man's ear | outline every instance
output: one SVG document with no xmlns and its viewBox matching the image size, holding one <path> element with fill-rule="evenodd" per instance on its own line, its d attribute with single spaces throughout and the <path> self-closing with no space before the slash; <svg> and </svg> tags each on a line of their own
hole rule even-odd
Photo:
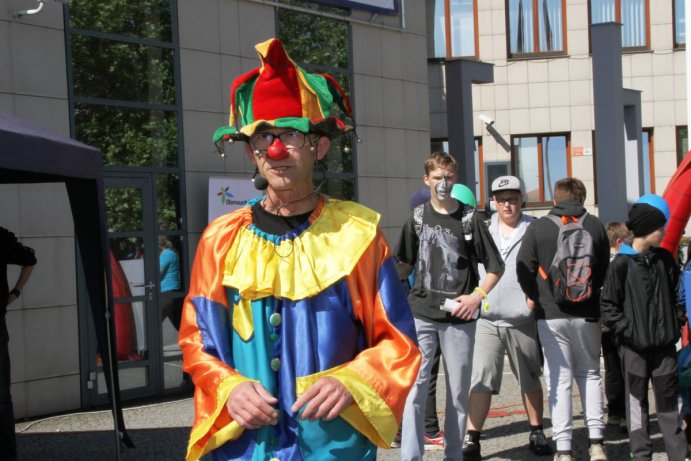
<svg viewBox="0 0 691 461">
<path fill-rule="evenodd" d="M 325 136 L 320 136 L 317 142 L 317 150 L 315 156 L 316 160 L 322 160 L 325 156 L 330 146 L 330 139 Z"/>
</svg>

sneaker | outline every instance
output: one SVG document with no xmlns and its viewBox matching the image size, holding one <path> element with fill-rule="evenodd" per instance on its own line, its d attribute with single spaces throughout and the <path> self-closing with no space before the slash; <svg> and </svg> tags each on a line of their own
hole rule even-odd
<svg viewBox="0 0 691 461">
<path fill-rule="evenodd" d="M 465 461 L 477 461 L 481 460 L 480 442 L 475 442 L 471 440 L 470 435 L 466 434 L 463 443 L 462 447 L 463 455 Z"/>
<path fill-rule="evenodd" d="M 573 461 L 571 454 L 564 454 L 556 453 L 554 457 L 554 461 Z"/>
<path fill-rule="evenodd" d="M 603 444 L 599 443 L 595 443 L 590 446 L 589 451 L 590 461 L 607 461 L 607 457 L 604 451 Z"/>
<path fill-rule="evenodd" d="M 529 437 L 529 447 L 532 452 L 536 455 L 540 456 L 549 455 L 553 453 L 552 449 L 543 431 L 538 429 L 532 432 Z"/>
<path fill-rule="evenodd" d="M 423 438 L 424 438 L 424 450 L 440 450 L 444 448 L 444 436 L 443 431 L 440 431 L 436 433 L 426 433 Z"/>
<path fill-rule="evenodd" d="M 613 426 L 622 427 L 622 422 L 625 426 L 626 423 L 625 418 L 622 417 L 617 415 L 609 415 L 607 421 L 607 425 Z"/>
<path fill-rule="evenodd" d="M 391 443 L 390 447 L 393 448 L 400 448 L 401 446 L 401 434 L 400 429 L 395 435 L 393 440 Z"/>
</svg>

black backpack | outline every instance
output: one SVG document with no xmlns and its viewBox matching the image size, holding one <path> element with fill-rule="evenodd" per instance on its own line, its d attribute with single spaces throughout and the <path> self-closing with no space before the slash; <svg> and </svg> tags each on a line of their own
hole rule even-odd
<svg viewBox="0 0 691 461">
<path fill-rule="evenodd" d="M 559 305 L 577 305 L 590 299 L 593 294 L 592 280 L 593 276 L 593 266 L 596 260 L 594 244 L 592 235 L 582 226 L 588 214 L 586 211 L 581 217 L 568 216 L 559 217 L 548 213 L 547 217 L 558 226 L 557 249 L 548 271 L 545 271 L 540 265 L 539 272 L 541 277 L 548 282 L 555 301 Z"/>
</svg>

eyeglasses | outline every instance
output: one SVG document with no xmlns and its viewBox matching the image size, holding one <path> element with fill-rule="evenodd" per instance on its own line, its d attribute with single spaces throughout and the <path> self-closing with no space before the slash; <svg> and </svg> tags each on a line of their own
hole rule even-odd
<svg viewBox="0 0 691 461">
<path fill-rule="evenodd" d="M 249 137 L 249 142 L 252 149 L 265 152 L 274 141 L 275 139 L 279 139 L 284 146 L 288 149 L 298 149 L 304 147 L 309 139 L 309 135 L 297 130 L 292 130 L 290 131 L 286 131 L 276 134 L 266 132 L 262 133 L 256 133 Z"/>
<path fill-rule="evenodd" d="M 511 197 L 499 198 L 495 197 L 495 201 L 498 205 L 507 204 L 513 205 L 517 204 L 520 198 L 521 197 L 515 196 L 509 196 Z"/>
</svg>

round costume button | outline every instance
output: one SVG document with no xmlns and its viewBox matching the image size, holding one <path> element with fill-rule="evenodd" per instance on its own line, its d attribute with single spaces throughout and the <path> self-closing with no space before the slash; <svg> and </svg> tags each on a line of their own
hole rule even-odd
<svg viewBox="0 0 691 461">
<path fill-rule="evenodd" d="M 279 358 L 273 358 L 270 363 L 270 365 L 271 369 L 275 372 L 279 370 L 281 365 L 280 360 Z"/>
<path fill-rule="evenodd" d="M 270 324 L 274 327 L 277 327 L 281 325 L 281 323 L 282 319 L 280 314 L 278 313 L 272 313 L 269 319 Z"/>
<path fill-rule="evenodd" d="M 278 334 L 275 333 L 271 333 L 270 338 L 272 342 L 277 342 L 279 338 Z"/>
<path fill-rule="evenodd" d="M 275 458 L 272 458 L 268 461 L 280 461 L 279 459 L 274 457 Z"/>
</svg>

